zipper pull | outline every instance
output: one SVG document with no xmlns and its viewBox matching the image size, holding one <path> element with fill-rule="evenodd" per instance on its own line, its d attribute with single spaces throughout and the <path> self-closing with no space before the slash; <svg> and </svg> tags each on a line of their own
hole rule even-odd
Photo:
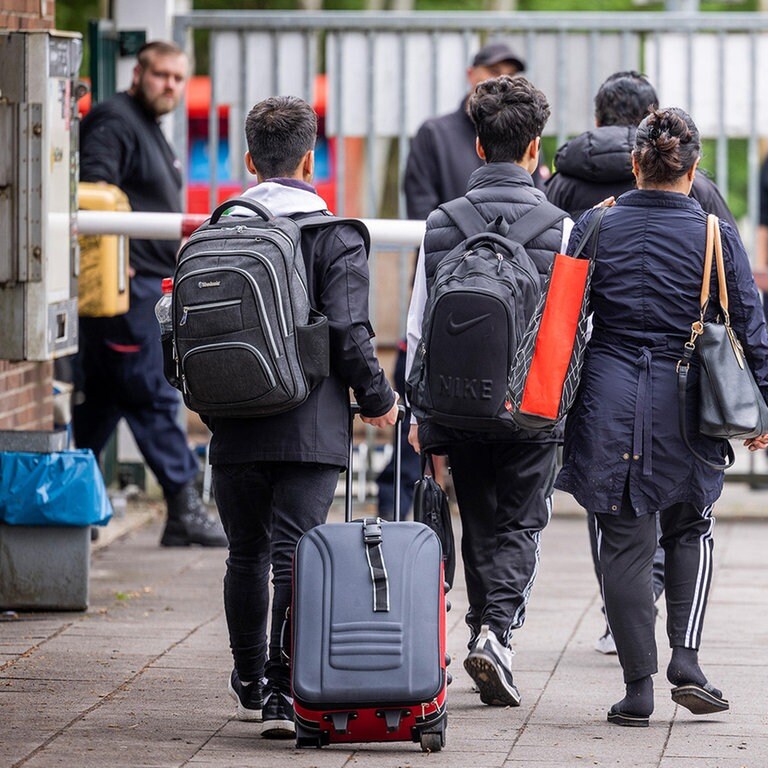
<svg viewBox="0 0 768 768">
<path fill-rule="evenodd" d="M 497 274 L 500 274 L 502 267 L 504 259 L 503 255 L 499 252 L 497 252 L 496 255 L 498 261 L 497 268 Z"/>
<path fill-rule="evenodd" d="M 182 316 L 179 322 L 180 327 L 185 325 L 187 321 L 188 317 L 188 315 L 189 307 L 185 306 L 184 308 L 183 306 L 183 311 Z"/>
<path fill-rule="evenodd" d="M 239 234 L 243 234 L 241 233 L 244 232 L 246 228 L 244 225 L 238 225 L 235 227 L 235 231 Z"/>
</svg>

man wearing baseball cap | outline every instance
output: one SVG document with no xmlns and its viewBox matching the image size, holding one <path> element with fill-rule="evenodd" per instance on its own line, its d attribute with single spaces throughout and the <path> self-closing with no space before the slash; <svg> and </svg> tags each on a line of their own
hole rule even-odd
<svg viewBox="0 0 768 768">
<path fill-rule="evenodd" d="M 412 140 L 403 183 L 407 212 L 409 219 L 424 219 L 441 204 L 465 194 L 470 174 L 484 163 L 475 152 L 475 128 L 466 111 L 466 97 L 456 110 L 448 114 L 428 119 L 421 126 Z M 470 93 L 479 82 L 504 74 L 514 75 L 525 71 L 525 63 L 502 40 L 485 44 L 475 55 L 467 72 Z"/>
</svg>

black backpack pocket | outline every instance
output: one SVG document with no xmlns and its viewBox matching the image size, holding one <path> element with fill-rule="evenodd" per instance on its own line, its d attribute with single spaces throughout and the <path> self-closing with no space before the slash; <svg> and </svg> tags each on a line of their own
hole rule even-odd
<svg viewBox="0 0 768 768">
<path fill-rule="evenodd" d="M 296 326 L 296 336 L 299 358 L 307 381 L 308 389 L 311 390 L 330 374 L 329 334 L 329 330 L 327 317 L 313 309 L 310 309 L 308 326 Z"/>
<path fill-rule="evenodd" d="M 181 362 L 185 399 L 190 408 L 204 412 L 216 413 L 226 417 L 228 408 L 241 408 L 264 398 L 274 391 L 278 382 L 270 363 L 256 347 L 245 342 L 208 343 L 196 347 L 185 355 Z"/>
<path fill-rule="evenodd" d="M 435 306 L 428 344 L 430 352 L 427 364 L 427 387 L 434 418 L 450 425 L 462 426 L 462 419 L 496 419 L 505 397 L 509 364 L 511 308 L 495 295 L 479 291 L 447 294 L 439 299 Z"/>
</svg>

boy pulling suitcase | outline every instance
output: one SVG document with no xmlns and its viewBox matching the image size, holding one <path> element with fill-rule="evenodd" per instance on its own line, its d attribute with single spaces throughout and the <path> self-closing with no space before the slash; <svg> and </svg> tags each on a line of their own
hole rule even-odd
<svg viewBox="0 0 768 768">
<path fill-rule="evenodd" d="M 291 563 L 296 544 L 302 534 L 326 520 L 341 469 L 347 466 L 349 389 L 353 389 L 363 421 L 379 428 L 394 424 L 398 415 L 395 396 L 374 354 L 368 310 L 369 279 L 366 243 L 356 227 L 340 223 L 301 231 L 301 251 L 306 267 L 310 306 L 327 317 L 329 329 L 330 376 L 322 380 L 301 405 L 280 414 L 256 418 L 203 417 L 212 432 L 210 452 L 216 501 L 228 539 L 229 554 L 224 582 L 224 603 L 234 666 L 228 686 L 240 719 L 261 721 L 261 735 L 268 738 L 293 737 L 295 730 L 289 668 L 281 657 L 281 633 L 291 598 Z M 272 97 L 256 104 L 247 116 L 245 127 L 247 143 L 246 166 L 259 182 L 243 194 L 277 216 L 298 216 L 325 212 L 328 208 L 311 185 L 318 118 L 308 103 L 295 97 Z M 274 589 L 269 637 L 267 642 L 269 604 L 268 583 L 271 566 Z"/>
</svg>

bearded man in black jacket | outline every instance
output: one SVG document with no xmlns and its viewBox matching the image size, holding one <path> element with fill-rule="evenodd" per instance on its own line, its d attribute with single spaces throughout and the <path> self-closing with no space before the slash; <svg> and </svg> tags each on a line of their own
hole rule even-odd
<svg viewBox="0 0 768 768">
<path fill-rule="evenodd" d="M 544 190 L 551 203 L 567 211 L 575 221 L 586 210 L 610 196 L 616 197 L 636 186 L 632 171 L 631 156 L 637 126 L 648 113 L 659 106 L 658 94 L 645 76 L 635 71 L 624 71 L 612 74 L 601 85 L 594 99 L 596 127 L 577 136 L 559 148 L 555 157 L 556 173 L 546 182 Z M 736 228 L 736 223 L 726 203 L 714 182 L 699 170 L 694 181 L 690 196 L 697 200 L 705 211 L 716 215 Z"/>
</svg>

